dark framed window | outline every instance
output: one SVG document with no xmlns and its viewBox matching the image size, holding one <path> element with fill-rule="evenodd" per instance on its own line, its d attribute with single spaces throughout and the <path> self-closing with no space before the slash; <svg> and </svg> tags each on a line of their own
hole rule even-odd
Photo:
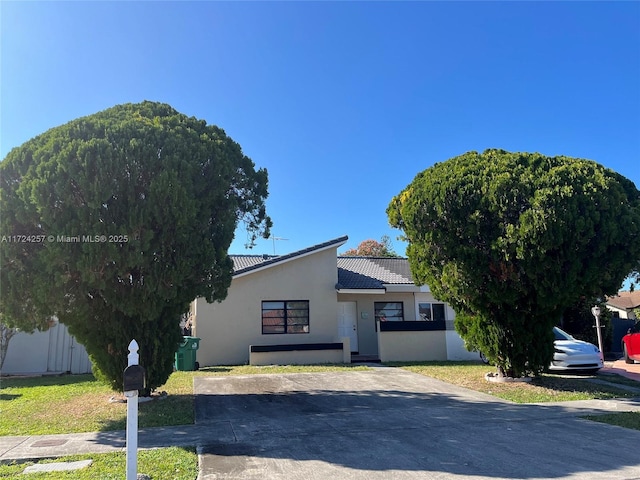
<svg viewBox="0 0 640 480">
<path fill-rule="evenodd" d="M 374 302 L 375 319 L 382 322 L 389 321 L 404 321 L 403 302 Z"/>
<path fill-rule="evenodd" d="M 262 334 L 288 334 L 309 333 L 309 300 L 297 300 L 295 301 L 262 301 Z"/>
<path fill-rule="evenodd" d="M 419 303 L 418 308 L 419 312 L 419 316 L 418 320 L 425 321 L 438 321 L 443 322 L 446 320 L 445 315 L 445 305 L 442 303 Z"/>
</svg>

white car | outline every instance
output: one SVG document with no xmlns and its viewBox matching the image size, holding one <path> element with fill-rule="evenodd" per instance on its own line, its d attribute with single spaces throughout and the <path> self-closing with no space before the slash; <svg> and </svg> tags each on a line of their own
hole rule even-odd
<svg viewBox="0 0 640 480">
<path fill-rule="evenodd" d="M 553 330 L 555 338 L 554 343 L 554 356 L 551 364 L 548 369 L 550 371 L 588 371 L 594 373 L 603 367 L 603 359 L 599 349 L 594 345 L 590 343 L 576 339 L 556 326 Z M 483 362 L 488 364 L 489 362 L 482 352 L 480 352 L 480 357 Z"/>
<path fill-rule="evenodd" d="M 570 371 L 572 370 L 596 372 L 603 367 L 603 359 L 600 350 L 594 345 L 590 343 L 576 339 L 556 326 L 553 330 L 555 335 L 554 348 L 554 355 L 553 360 L 549 368 L 550 371 Z"/>
</svg>

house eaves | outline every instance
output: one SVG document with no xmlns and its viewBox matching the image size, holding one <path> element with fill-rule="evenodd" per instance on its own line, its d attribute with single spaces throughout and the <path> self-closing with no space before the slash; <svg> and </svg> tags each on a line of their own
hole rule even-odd
<svg viewBox="0 0 640 480">
<path fill-rule="evenodd" d="M 343 236 L 338 238 L 285 255 L 279 256 L 266 256 L 262 257 L 262 261 L 238 269 L 234 271 L 233 278 L 236 278 L 267 269 L 277 265 L 281 265 L 291 261 L 299 259 L 309 255 L 333 248 L 337 248 L 344 244 L 348 240 L 348 236 Z M 255 257 L 259 259 L 259 255 Z"/>
</svg>

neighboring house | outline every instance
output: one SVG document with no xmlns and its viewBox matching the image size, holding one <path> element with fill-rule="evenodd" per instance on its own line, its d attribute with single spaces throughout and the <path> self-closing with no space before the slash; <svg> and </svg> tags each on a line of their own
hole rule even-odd
<svg viewBox="0 0 640 480">
<path fill-rule="evenodd" d="M 350 363 L 351 357 L 392 361 L 453 360 L 477 359 L 477 353 L 466 351 L 462 340 L 453 328 L 454 313 L 450 306 L 435 299 L 426 286 L 417 286 L 413 283 L 407 258 L 337 257 L 337 249 L 349 239 L 345 236 L 284 256 L 231 255 L 234 265 L 233 279 L 226 299 L 219 303 L 208 304 L 202 297 L 192 304 L 194 335 L 201 338 L 197 355 L 200 365 L 323 363 L 327 362 Z"/>
<path fill-rule="evenodd" d="M 612 340 L 610 348 L 612 352 L 622 352 L 622 344 L 621 339 L 635 323 L 637 319 L 634 309 L 640 308 L 640 291 L 621 291 L 615 296 L 607 298 L 606 305 L 608 309 L 612 312 Z"/>
<path fill-rule="evenodd" d="M 47 331 L 29 333 L 19 332 L 12 337 L 9 343 L 6 357 L 0 373 L 4 375 L 17 375 L 67 373 L 79 374 L 84 373 L 91 373 L 91 363 L 84 346 L 80 344 L 69 334 L 66 326 L 56 322 Z"/>
<path fill-rule="evenodd" d="M 607 308 L 613 312 L 614 318 L 633 319 L 637 319 L 634 310 L 640 308 L 640 290 L 636 291 L 621 291 L 616 296 L 608 297 L 606 302 Z"/>
</svg>

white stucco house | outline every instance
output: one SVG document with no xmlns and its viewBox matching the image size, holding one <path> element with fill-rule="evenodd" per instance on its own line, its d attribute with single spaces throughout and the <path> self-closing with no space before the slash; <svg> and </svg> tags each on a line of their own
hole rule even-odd
<svg viewBox="0 0 640 480">
<path fill-rule="evenodd" d="M 349 238 L 344 236 L 286 255 L 231 255 L 234 265 L 233 279 L 226 299 L 219 303 L 208 304 L 202 297 L 192 303 L 193 335 L 201 338 L 197 358 L 200 365 L 324 363 L 328 362 L 349 363 L 352 358 L 387 361 L 463 360 L 478 359 L 477 353 L 466 351 L 462 340 L 452 326 L 455 314 L 449 305 L 434 298 L 427 286 L 418 286 L 413 283 L 407 258 L 342 257 L 336 252 Z"/>
</svg>

